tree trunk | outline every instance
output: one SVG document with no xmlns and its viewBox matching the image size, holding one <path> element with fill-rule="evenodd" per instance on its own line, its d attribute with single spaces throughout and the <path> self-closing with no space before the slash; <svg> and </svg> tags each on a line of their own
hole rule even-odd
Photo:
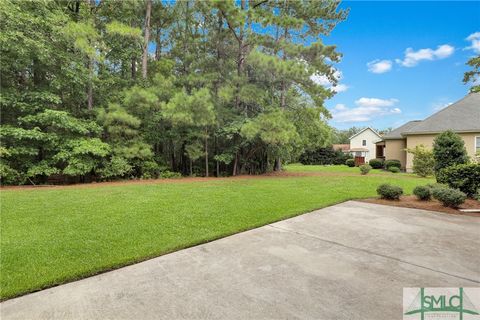
<svg viewBox="0 0 480 320">
<path fill-rule="evenodd" d="M 193 162 L 191 158 L 190 161 L 190 176 L 193 176 Z"/>
<path fill-rule="evenodd" d="M 205 176 L 208 177 L 209 177 L 208 158 L 208 132 L 206 129 L 205 134 L 206 132 L 205 139 Z"/>
<path fill-rule="evenodd" d="M 236 152 L 235 155 L 234 163 L 233 168 L 232 176 L 236 176 L 237 175 L 237 171 L 238 157 L 238 152 Z"/>
<path fill-rule="evenodd" d="M 136 58 L 134 57 L 132 57 L 131 64 L 131 75 L 132 79 L 136 79 Z"/>
<path fill-rule="evenodd" d="M 93 108 L 93 66 L 94 62 L 93 58 L 91 58 L 89 57 L 88 63 L 89 75 L 87 91 L 87 104 L 88 110 L 92 110 Z"/>
<path fill-rule="evenodd" d="M 142 78 L 145 79 L 147 78 L 147 74 L 148 52 L 148 45 L 150 37 L 150 22 L 151 16 L 152 0 L 146 0 L 146 11 L 145 22 L 144 41 L 143 45 L 142 66 Z"/>
<path fill-rule="evenodd" d="M 275 158 L 274 169 L 274 171 L 281 171 L 281 160 L 279 156 L 276 160 Z"/>
<path fill-rule="evenodd" d="M 161 52 L 162 48 L 161 43 L 161 31 L 160 27 L 157 31 L 156 40 L 155 56 L 155 60 L 158 61 L 160 60 L 161 56 Z"/>
</svg>

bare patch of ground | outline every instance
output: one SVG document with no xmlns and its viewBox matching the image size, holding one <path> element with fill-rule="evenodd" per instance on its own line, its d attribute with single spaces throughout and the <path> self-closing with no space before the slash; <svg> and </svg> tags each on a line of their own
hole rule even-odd
<svg viewBox="0 0 480 320">
<path fill-rule="evenodd" d="M 469 213 L 461 212 L 460 210 L 443 206 L 440 202 L 436 200 L 426 201 L 422 201 L 418 200 L 415 196 L 402 196 L 400 200 L 388 200 L 376 198 L 372 198 L 361 200 L 360 201 L 371 203 L 394 206 L 427 210 L 432 211 L 436 211 L 454 214 L 473 216 L 480 217 L 480 213 Z M 462 204 L 458 209 L 480 209 L 480 201 L 475 200 L 471 199 L 467 199 L 464 204 Z"/>
</svg>

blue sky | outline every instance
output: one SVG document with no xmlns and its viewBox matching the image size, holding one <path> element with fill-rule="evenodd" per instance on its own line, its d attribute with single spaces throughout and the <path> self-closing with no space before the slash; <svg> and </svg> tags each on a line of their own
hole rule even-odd
<svg viewBox="0 0 480 320">
<path fill-rule="evenodd" d="M 377 1 L 373 2 L 353 1 L 342 2 L 342 7 L 351 9 L 348 19 L 337 26 L 330 36 L 324 38 L 325 44 L 335 44 L 343 55 L 342 61 L 335 66 L 341 73 L 339 91 L 334 98 L 327 101 L 326 105 L 334 116 L 330 124 L 338 128 L 347 128 L 353 126 L 370 126 L 380 129 L 398 126 L 410 120 L 423 119 L 448 104 L 457 101 L 467 94 L 469 88 L 462 83 L 463 74 L 468 68 L 465 64 L 469 58 L 480 53 L 480 2 L 455 2 L 435 1 L 423 2 L 411 1 L 405 2 Z"/>
</svg>

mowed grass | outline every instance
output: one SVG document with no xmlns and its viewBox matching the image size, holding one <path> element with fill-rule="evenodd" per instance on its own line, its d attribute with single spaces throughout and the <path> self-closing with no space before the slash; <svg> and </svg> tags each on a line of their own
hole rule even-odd
<svg viewBox="0 0 480 320">
<path fill-rule="evenodd" d="M 349 167 L 345 165 L 306 165 L 300 164 L 294 163 L 296 164 L 291 164 L 286 167 L 286 171 L 291 172 L 300 172 L 323 173 L 340 173 L 359 174 L 360 172 L 359 167 Z M 397 173 L 392 173 L 388 171 L 380 169 L 372 169 L 368 174 L 380 174 L 393 175 L 397 175 Z M 413 177 L 416 175 L 407 173 L 401 173 L 402 177 L 406 177 L 408 176 Z"/>
<path fill-rule="evenodd" d="M 0 223 L 1 238 L 0 275 L 0 299 L 5 299 L 122 266 L 239 232 L 347 200 L 376 196 L 375 188 L 382 183 L 391 183 L 401 186 L 409 194 L 416 185 L 429 183 L 433 181 L 403 174 L 367 175 L 343 175 L 339 172 L 338 176 L 272 177 L 246 179 L 241 178 L 150 184 L 128 184 L 112 186 L 70 187 L 5 190 L 0 191 L 1 208 Z"/>
</svg>

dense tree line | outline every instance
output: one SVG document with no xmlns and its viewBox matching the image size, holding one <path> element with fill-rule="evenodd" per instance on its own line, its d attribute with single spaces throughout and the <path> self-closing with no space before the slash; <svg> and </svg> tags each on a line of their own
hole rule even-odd
<svg viewBox="0 0 480 320">
<path fill-rule="evenodd" d="M 183 1 L 169 2 L 157 0 L 134 1 L 90 0 L 50 1 L 22 1 L 2 0 L 0 4 L 1 22 L 1 165 L 2 184 L 41 183 L 54 176 L 80 181 L 137 177 L 154 177 L 167 170 L 188 174 L 211 175 L 233 175 L 241 173 L 258 173 L 281 168 L 281 163 L 297 157 L 306 150 L 312 150 L 330 143 L 331 129 L 326 123 L 329 115 L 324 103 L 334 92 L 314 83 L 312 76 L 324 76 L 336 83 L 334 65 L 341 57 L 334 46 L 324 45 L 323 40 L 347 14 L 336 1 L 259 0 L 219 1 Z"/>
</svg>

